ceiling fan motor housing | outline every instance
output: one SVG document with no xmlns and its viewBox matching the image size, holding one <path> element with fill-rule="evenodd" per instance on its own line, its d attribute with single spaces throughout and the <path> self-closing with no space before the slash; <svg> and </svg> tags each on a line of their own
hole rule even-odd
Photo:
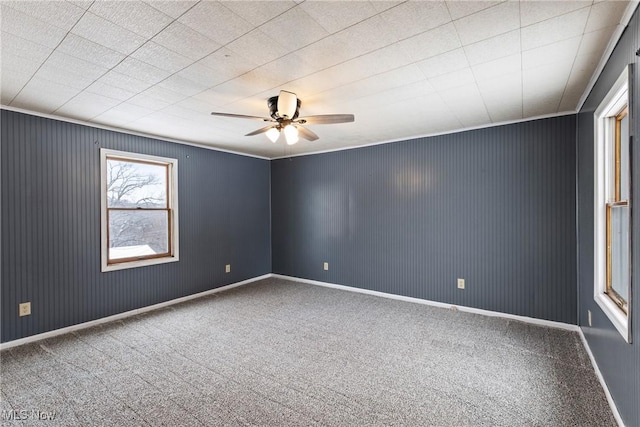
<svg viewBox="0 0 640 427">
<path fill-rule="evenodd" d="M 279 96 L 273 96 L 268 99 L 268 104 L 270 115 L 273 119 L 277 120 L 282 118 L 278 113 L 277 106 L 278 108 L 278 102 Z M 288 120 L 295 120 L 299 115 L 299 111 L 301 104 L 301 100 L 297 98 L 296 109 L 294 115 Z"/>
</svg>

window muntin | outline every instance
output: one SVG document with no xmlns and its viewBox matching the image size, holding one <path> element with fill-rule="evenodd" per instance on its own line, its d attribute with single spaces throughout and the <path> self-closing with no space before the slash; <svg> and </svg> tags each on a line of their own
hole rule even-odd
<svg viewBox="0 0 640 427">
<path fill-rule="evenodd" d="M 101 153 L 102 169 L 102 270 L 106 271 L 169 262 L 178 260 L 177 205 L 177 160 L 152 156 L 102 149 Z"/>
</svg>

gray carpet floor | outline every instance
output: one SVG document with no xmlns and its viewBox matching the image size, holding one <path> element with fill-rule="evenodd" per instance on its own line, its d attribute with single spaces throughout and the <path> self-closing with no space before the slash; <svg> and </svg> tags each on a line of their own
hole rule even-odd
<svg viewBox="0 0 640 427">
<path fill-rule="evenodd" d="M 20 425 L 195 425 L 344 425 L 515 426 L 616 426 L 603 391 L 577 333 L 517 322 L 276 279 L 268 279 L 206 297 L 101 326 L 3 351 L 1 355 L 1 410 L 56 412 L 54 421 L 36 421 L 31 417 Z"/>
</svg>

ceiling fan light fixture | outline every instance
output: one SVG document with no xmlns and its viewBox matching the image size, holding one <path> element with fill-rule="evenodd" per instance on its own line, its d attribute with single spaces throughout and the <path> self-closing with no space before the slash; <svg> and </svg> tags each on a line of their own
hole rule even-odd
<svg viewBox="0 0 640 427">
<path fill-rule="evenodd" d="M 266 135 L 272 143 L 275 143 L 278 139 L 280 135 L 280 131 L 275 127 L 273 127 L 267 131 L 266 134 Z"/>
<path fill-rule="evenodd" d="M 298 135 L 298 131 L 296 127 L 292 125 L 288 124 L 290 125 L 285 126 L 283 130 L 288 145 L 293 145 L 298 142 L 299 138 Z"/>
</svg>

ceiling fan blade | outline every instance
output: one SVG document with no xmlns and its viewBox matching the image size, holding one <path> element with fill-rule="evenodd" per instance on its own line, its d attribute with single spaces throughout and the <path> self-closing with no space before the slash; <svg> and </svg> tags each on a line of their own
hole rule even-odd
<svg viewBox="0 0 640 427">
<path fill-rule="evenodd" d="M 300 136 L 305 139 L 310 141 L 314 141 L 318 139 L 320 137 L 313 132 L 312 131 L 301 126 L 297 126 L 298 131 Z"/>
<path fill-rule="evenodd" d="M 278 97 L 277 108 L 277 112 L 280 117 L 292 119 L 296 113 L 297 105 L 297 97 L 295 93 L 290 92 L 281 90 Z"/>
<path fill-rule="evenodd" d="M 269 129 L 274 128 L 274 125 L 271 125 L 264 127 L 249 133 L 244 136 L 252 136 L 267 132 Z"/>
<path fill-rule="evenodd" d="M 234 118 L 238 118 L 249 119 L 264 121 L 273 121 L 272 119 L 268 118 L 261 117 L 255 116 L 244 115 L 228 113 L 212 112 L 211 111 L 211 115 L 218 116 Z"/>
<path fill-rule="evenodd" d="M 351 114 L 333 114 L 331 115 L 318 115 L 303 117 L 298 119 L 297 122 L 304 124 L 327 124 L 344 123 L 355 122 L 355 117 Z"/>
</svg>

